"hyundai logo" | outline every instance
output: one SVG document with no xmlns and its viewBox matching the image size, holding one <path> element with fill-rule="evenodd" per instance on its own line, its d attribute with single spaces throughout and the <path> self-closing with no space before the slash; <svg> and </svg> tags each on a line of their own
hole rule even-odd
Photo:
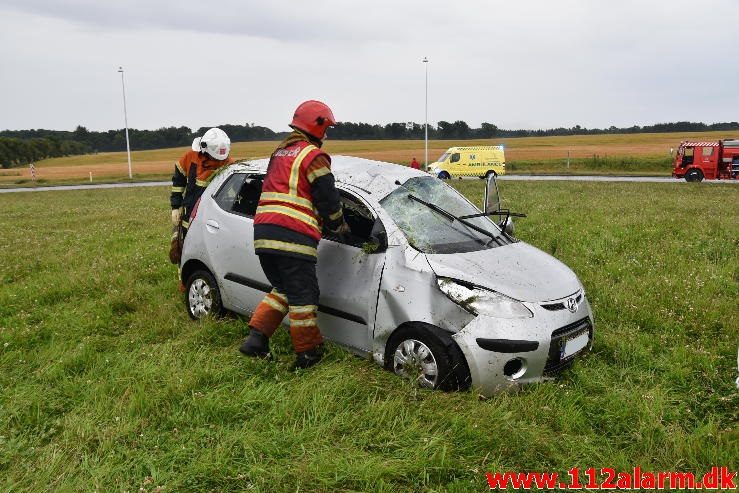
<svg viewBox="0 0 739 493">
<path fill-rule="evenodd" d="M 571 297 L 567 299 L 566 304 L 567 309 L 572 313 L 576 312 L 578 308 L 578 304 L 575 298 Z"/>
</svg>

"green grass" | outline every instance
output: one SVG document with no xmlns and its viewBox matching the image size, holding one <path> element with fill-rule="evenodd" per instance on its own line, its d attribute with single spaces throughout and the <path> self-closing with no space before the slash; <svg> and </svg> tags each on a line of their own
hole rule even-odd
<svg viewBox="0 0 739 493">
<path fill-rule="evenodd" d="M 574 175 L 630 175 L 653 176 L 670 176 L 672 172 L 672 158 L 668 156 L 605 156 L 596 155 L 588 158 L 571 158 L 568 163 L 568 159 L 522 160 L 514 161 L 507 164 L 507 171 L 511 174 L 551 174 Z"/>
<path fill-rule="evenodd" d="M 236 349 L 245 332 L 245 321 L 233 317 L 196 323 L 189 321 L 177 289 L 175 268 L 167 262 L 169 217 L 166 188 L 0 195 L 0 480 L 1 491 L 153 491 L 160 485 L 163 491 L 485 491 L 485 470 L 566 470 L 574 466 L 703 471 L 713 465 L 738 466 L 736 354 L 739 337 L 736 301 L 739 295 L 739 189 L 733 186 L 596 183 L 504 183 L 500 185 L 507 206 L 530 215 L 517 221 L 518 236 L 564 261 L 578 273 L 593 304 L 597 329 L 594 351 L 555 381 L 484 399 L 473 393 L 422 392 L 371 363 L 332 346 L 326 361 L 306 372 L 290 372 L 290 343 L 284 329 L 275 338 L 276 363 L 242 359 Z M 481 200 L 482 181 L 454 182 L 471 199 Z"/>
</svg>

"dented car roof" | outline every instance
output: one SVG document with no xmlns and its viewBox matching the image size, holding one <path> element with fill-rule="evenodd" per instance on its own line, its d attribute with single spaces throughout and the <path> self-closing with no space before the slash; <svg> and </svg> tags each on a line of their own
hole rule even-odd
<svg viewBox="0 0 739 493">
<path fill-rule="evenodd" d="M 337 182 L 355 186 L 370 192 L 375 200 L 379 200 L 399 187 L 395 182 L 403 183 L 412 177 L 423 176 L 430 176 L 426 173 L 406 166 L 377 161 L 353 156 L 336 155 L 331 157 L 331 168 Z M 259 159 L 235 164 L 236 172 L 266 172 L 269 159 Z"/>
</svg>

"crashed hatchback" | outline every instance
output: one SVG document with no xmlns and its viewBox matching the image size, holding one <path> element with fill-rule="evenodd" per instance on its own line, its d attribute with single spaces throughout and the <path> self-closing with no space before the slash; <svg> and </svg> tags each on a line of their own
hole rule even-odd
<svg viewBox="0 0 739 493">
<path fill-rule="evenodd" d="M 545 380 L 567 367 L 593 345 L 593 315 L 583 287 L 575 274 L 559 260 L 511 236 L 509 216 L 498 223 L 491 218 L 500 213 L 494 175 L 488 178 L 483 212 L 442 180 L 411 168 L 353 157 L 334 156 L 332 166 L 351 234 L 340 239 L 326 234 L 319 244 L 317 270 L 320 289 L 319 326 L 324 337 L 355 353 L 375 360 L 387 369 L 429 388 L 462 389 L 473 386 L 486 396 L 510 386 Z M 229 310 L 248 316 L 271 289 L 253 249 L 253 220 L 267 166 L 266 160 L 233 164 L 214 178 L 203 195 L 191 222 L 183 250 L 181 271 L 188 314 L 195 319 Z"/>
</svg>

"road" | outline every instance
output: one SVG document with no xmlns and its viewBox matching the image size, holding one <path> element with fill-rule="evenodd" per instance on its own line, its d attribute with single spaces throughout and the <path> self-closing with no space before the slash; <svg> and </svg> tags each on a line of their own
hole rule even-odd
<svg viewBox="0 0 739 493">
<path fill-rule="evenodd" d="M 669 177 L 618 176 L 586 176 L 564 175 L 506 175 L 498 178 L 502 181 L 570 181 L 593 182 L 622 182 L 686 184 L 687 182 Z M 172 184 L 168 181 L 159 181 L 157 182 L 119 183 L 107 184 L 72 185 L 8 188 L 0 188 L 0 194 L 5 193 L 30 192 L 99 189 L 167 186 Z M 739 184 L 739 180 L 704 180 L 704 183 L 719 184 Z"/>
</svg>

